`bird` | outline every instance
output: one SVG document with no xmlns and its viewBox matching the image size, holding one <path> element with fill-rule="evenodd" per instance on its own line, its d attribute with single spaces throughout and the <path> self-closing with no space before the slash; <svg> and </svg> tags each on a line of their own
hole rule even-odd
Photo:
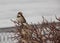
<svg viewBox="0 0 60 43">
<path fill-rule="evenodd" d="M 17 20 L 18 24 L 21 24 L 26 23 L 26 19 L 24 17 L 22 12 L 18 12 L 16 20 Z"/>
</svg>

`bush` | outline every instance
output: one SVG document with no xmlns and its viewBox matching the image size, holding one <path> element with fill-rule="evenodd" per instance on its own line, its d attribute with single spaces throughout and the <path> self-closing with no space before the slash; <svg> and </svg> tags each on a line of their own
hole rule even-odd
<svg viewBox="0 0 60 43">
<path fill-rule="evenodd" d="M 17 31 L 16 29 L 17 32 L 15 33 L 19 36 L 15 36 L 18 38 L 16 38 L 18 41 L 18 43 L 60 43 L 60 21 L 58 22 L 47 22 L 49 21 L 45 22 L 43 21 L 42 23 L 34 24 L 22 25 L 19 26 L 19 25 L 20 24 L 16 25 Z"/>
</svg>

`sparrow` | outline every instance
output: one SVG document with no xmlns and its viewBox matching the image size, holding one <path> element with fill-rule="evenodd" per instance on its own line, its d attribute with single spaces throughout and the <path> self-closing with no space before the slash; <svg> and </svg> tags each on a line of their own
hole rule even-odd
<svg viewBox="0 0 60 43">
<path fill-rule="evenodd" d="M 26 21 L 24 17 L 22 12 L 18 12 L 17 17 L 16 19 L 18 23 L 22 23 L 20 24 L 26 23 Z"/>
</svg>

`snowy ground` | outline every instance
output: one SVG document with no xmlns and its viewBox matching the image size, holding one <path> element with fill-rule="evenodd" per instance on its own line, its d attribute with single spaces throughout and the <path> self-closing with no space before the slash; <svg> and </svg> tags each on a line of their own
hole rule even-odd
<svg viewBox="0 0 60 43">
<path fill-rule="evenodd" d="M 14 37 L 14 33 L 11 32 L 11 33 L 6 32 L 8 33 L 4 32 L 1 32 L 3 33 L 0 33 L 0 43 L 16 43 L 17 41 L 12 39 L 11 37 Z"/>
</svg>

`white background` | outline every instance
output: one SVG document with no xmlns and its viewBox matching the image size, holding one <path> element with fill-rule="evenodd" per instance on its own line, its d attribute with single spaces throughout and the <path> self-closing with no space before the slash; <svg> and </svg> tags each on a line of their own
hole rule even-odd
<svg viewBox="0 0 60 43">
<path fill-rule="evenodd" d="M 53 20 L 55 15 L 60 16 L 60 0 L 0 0 L 0 27 L 7 27 L 15 25 L 10 21 L 10 19 L 15 18 L 16 18 L 17 12 L 22 11 L 24 16 L 25 16 L 25 17 L 27 21 L 27 22 L 31 23 L 29 22 L 35 22 L 33 23 L 40 22 L 42 20 L 41 17 L 41 16 L 45 16 L 47 18 L 45 19 L 49 19 L 48 20 L 52 18 Z"/>
</svg>

